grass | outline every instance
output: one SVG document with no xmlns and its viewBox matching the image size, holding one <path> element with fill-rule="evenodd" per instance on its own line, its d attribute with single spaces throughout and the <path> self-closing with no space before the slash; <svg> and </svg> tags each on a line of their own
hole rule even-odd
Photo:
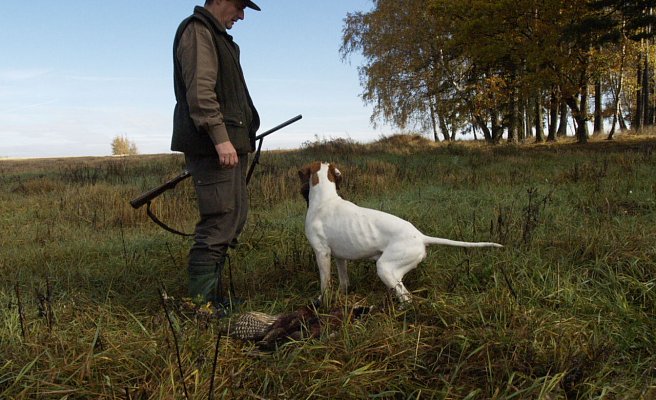
<svg viewBox="0 0 656 400">
<path fill-rule="evenodd" d="M 276 314 L 298 310 L 318 295 L 319 283 L 312 252 L 303 233 L 305 204 L 299 193 L 297 169 L 315 159 L 336 162 L 344 176 L 343 198 L 407 218 L 426 234 L 463 240 L 491 240 L 505 243 L 504 250 L 431 247 L 427 259 L 404 280 L 416 298 L 412 305 L 401 310 L 375 275 L 372 261 L 350 262 L 352 289 L 348 296 L 333 296 L 332 305 L 373 304 L 369 317 L 325 330 L 318 339 L 288 342 L 271 352 L 261 352 L 255 344 L 221 336 L 218 361 L 212 381 L 214 351 L 218 336 L 233 319 L 225 318 L 218 324 L 171 313 L 180 356 L 158 294 L 161 285 L 174 299 L 185 296 L 188 239 L 171 235 L 149 222 L 143 210 L 132 210 L 127 200 L 180 173 L 184 163 L 179 155 L 0 161 L 0 340 L 0 399 L 77 399 L 96 398 L 153 399 L 208 398 L 211 384 L 213 398 L 554 399 L 656 399 L 656 139 L 652 136 L 623 135 L 612 142 L 595 140 L 584 146 L 565 141 L 557 144 L 484 146 L 476 143 L 433 144 L 418 137 L 394 136 L 367 145 L 342 140 L 307 143 L 297 151 L 264 153 L 250 186 L 251 214 L 239 248 L 230 255 L 237 294 L 247 300 L 242 309 Z M 188 180 L 156 200 L 152 207 L 160 218 L 181 230 L 192 231 L 196 216 L 193 188 Z"/>
</svg>

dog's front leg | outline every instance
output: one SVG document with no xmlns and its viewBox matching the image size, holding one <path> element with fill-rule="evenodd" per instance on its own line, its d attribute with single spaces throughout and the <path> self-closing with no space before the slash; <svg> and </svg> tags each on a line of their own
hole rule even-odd
<svg viewBox="0 0 656 400">
<path fill-rule="evenodd" d="M 320 293 L 319 299 L 321 299 L 323 295 L 330 286 L 331 274 L 331 255 L 330 251 L 326 251 L 320 250 L 315 249 L 315 255 L 319 271 L 320 277 L 321 295 Z"/>
<path fill-rule="evenodd" d="M 349 279 L 347 269 L 347 260 L 338 258 L 335 259 L 338 273 L 340 291 L 345 294 L 347 293 L 349 285 Z"/>
</svg>

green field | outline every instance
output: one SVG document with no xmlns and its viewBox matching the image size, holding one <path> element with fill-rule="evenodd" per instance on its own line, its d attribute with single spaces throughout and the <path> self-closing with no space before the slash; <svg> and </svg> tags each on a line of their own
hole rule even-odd
<svg viewBox="0 0 656 400">
<path fill-rule="evenodd" d="M 325 307 L 374 306 L 368 318 L 324 329 L 320 338 L 286 342 L 273 351 L 261 351 L 255 344 L 221 335 L 217 363 L 213 368 L 216 340 L 238 313 L 217 322 L 185 316 L 167 307 L 171 328 L 159 294 L 161 288 L 177 300 L 186 292 L 186 258 L 190 240 L 167 233 L 148 220 L 144 210 L 131 209 L 128 200 L 182 172 L 183 162 L 179 155 L 0 161 L 0 399 L 154 399 L 207 398 L 212 384 L 214 398 L 242 399 L 365 398 L 407 399 L 656 399 L 656 137 L 625 135 L 612 142 L 595 139 L 585 146 L 572 143 L 529 145 L 432 144 L 420 138 L 396 136 L 365 145 L 342 140 L 311 143 L 296 151 L 264 153 L 250 185 L 251 212 L 247 228 L 230 260 L 237 295 L 246 299 L 239 312 L 254 310 L 272 314 L 292 312 L 310 303 L 319 293 L 318 273 L 303 228 L 306 204 L 299 193 L 298 168 L 314 160 L 334 161 L 344 175 L 341 195 L 358 204 L 399 215 L 429 235 L 468 241 L 499 241 L 504 249 L 465 249 L 433 246 L 424 262 L 405 277 L 405 285 L 416 296 L 411 306 L 401 308 L 376 275 L 373 261 L 350 262 L 351 293 L 333 297 Z M 189 179 L 156 200 L 152 207 L 159 217 L 179 229 L 192 231 L 196 218 L 193 188 Z"/>
</svg>

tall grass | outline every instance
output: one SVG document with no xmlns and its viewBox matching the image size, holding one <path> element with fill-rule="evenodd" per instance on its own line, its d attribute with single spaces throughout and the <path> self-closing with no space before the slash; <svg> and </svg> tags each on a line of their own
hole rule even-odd
<svg viewBox="0 0 656 400">
<path fill-rule="evenodd" d="M 343 198 L 407 218 L 426 234 L 469 241 L 492 240 L 506 244 L 502 250 L 431 247 L 427 259 L 404 279 L 416 299 L 402 310 L 377 278 L 371 261 L 350 262 L 351 293 L 331 299 L 333 305 L 373 304 L 375 310 L 365 319 L 325 329 L 320 338 L 286 343 L 273 352 L 262 352 L 253 344 L 222 336 L 213 383 L 213 398 L 579 399 L 654 399 L 656 394 L 656 144 L 653 137 L 621 137 L 613 142 L 594 141 L 585 147 L 570 143 L 527 146 L 429 143 L 418 138 L 398 136 L 365 145 L 349 141 L 310 142 L 298 151 L 264 153 L 250 186 L 251 212 L 248 225 L 230 259 L 237 295 L 247 300 L 240 311 L 255 310 L 273 314 L 290 312 L 308 304 L 320 291 L 313 253 L 303 234 L 305 203 L 299 193 L 298 168 L 314 159 L 335 162 L 344 175 Z M 161 284 L 174 299 L 184 297 L 186 288 L 186 257 L 190 241 L 161 230 L 128 204 L 129 199 L 180 173 L 184 161 L 177 155 L 0 161 L 0 354 L 0 398 L 31 399 L 91 398 L 162 399 L 208 397 L 216 338 L 234 320 L 204 321 L 172 312 L 175 340 L 157 294 Z M 192 231 L 196 216 L 194 193 L 189 180 L 156 200 L 152 207 L 161 219 L 184 231 Z"/>
</svg>

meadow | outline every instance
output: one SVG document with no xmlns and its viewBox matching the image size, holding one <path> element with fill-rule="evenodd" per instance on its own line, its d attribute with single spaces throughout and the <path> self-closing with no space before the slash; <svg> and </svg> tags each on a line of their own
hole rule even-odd
<svg viewBox="0 0 656 400">
<path fill-rule="evenodd" d="M 309 142 L 297 151 L 265 151 L 249 186 L 251 209 L 248 225 L 230 259 L 234 289 L 245 301 L 235 313 L 218 321 L 176 313 L 162 301 L 162 291 L 175 300 L 186 296 L 186 259 L 191 240 L 165 232 L 147 218 L 144 209 L 134 210 L 127 201 L 179 174 L 184 166 L 180 154 L 0 161 L 0 398 L 7 399 L 316 399 L 656 399 L 656 136 L 621 135 L 613 141 L 595 140 L 584 146 L 565 140 L 555 144 L 489 146 L 476 143 L 433 144 L 417 136 L 394 136 L 364 145 L 345 140 Z M 263 351 L 256 344 L 230 337 L 225 330 L 239 313 L 252 310 L 273 314 L 290 312 L 309 304 L 319 293 L 318 272 L 303 230 L 306 205 L 299 192 L 298 168 L 316 159 L 335 162 L 344 175 L 341 196 L 360 205 L 383 210 L 409 220 L 428 235 L 468 241 L 498 241 L 504 249 L 466 249 L 432 246 L 425 261 L 403 280 L 415 298 L 410 306 L 401 307 L 376 276 L 373 261 L 350 262 L 351 291 L 346 295 L 334 294 L 324 307 L 373 306 L 368 317 L 323 329 L 321 337 L 281 343 L 275 350 Z M 153 202 L 153 211 L 170 225 L 190 233 L 196 220 L 195 196 L 189 179 Z"/>
</svg>

